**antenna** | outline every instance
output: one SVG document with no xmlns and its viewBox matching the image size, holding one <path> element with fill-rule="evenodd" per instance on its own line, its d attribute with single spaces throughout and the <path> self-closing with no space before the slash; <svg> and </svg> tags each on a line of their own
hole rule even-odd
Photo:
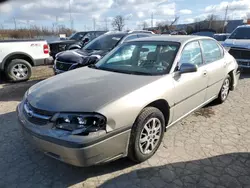
<svg viewBox="0 0 250 188">
<path fill-rule="evenodd" d="M 71 9 L 71 0 L 69 0 L 69 12 L 70 20 L 71 30 L 73 30 L 73 23 Z"/>
</svg>

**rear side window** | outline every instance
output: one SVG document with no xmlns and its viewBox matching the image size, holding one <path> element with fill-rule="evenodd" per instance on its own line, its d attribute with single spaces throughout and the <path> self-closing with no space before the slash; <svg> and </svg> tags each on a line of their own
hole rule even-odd
<svg viewBox="0 0 250 188">
<path fill-rule="evenodd" d="M 129 37 L 125 38 L 124 42 L 126 42 L 130 40 L 137 39 L 139 37 L 136 35 L 130 35 L 132 36 L 127 36 Z"/>
<path fill-rule="evenodd" d="M 208 64 L 218 60 L 222 59 L 223 55 L 223 51 L 222 50 L 217 43 L 218 42 L 216 42 L 212 40 L 201 40 L 201 44 L 203 51 L 203 53 L 205 64 Z"/>
<path fill-rule="evenodd" d="M 138 37 L 141 38 L 145 37 L 149 37 L 151 35 L 145 34 L 138 34 Z"/>
</svg>

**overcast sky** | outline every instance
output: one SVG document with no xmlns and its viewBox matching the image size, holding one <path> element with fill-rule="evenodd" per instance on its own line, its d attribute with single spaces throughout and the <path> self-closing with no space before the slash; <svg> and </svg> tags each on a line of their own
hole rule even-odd
<svg viewBox="0 0 250 188">
<path fill-rule="evenodd" d="M 73 25 L 76 30 L 93 30 L 93 17 L 96 21 L 96 28 L 105 28 L 106 22 L 110 30 L 112 28 L 110 20 L 117 15 L 122 15 L 126 17 L 126 25 L 125 29 L 136 29 L 142 22 L 146 21 L 150 27 L 151 23 L 151 15 L 154 14 L 154 25 L 163 20 L 172 20 L 176 14 L 181 17 L 177 23 L 189 23 L 198 18 L 203 19 L 208 15 L 212 13 L 217 14 L 220 18 L 224 18 L 225 10 L 228 4 L 229 8 L 228 15 L 230 19 L 235 19 L 246 18 L 250 11 L 250 0 L 236 0 L 232 1 L 212 0 L 11 0 L 7 3 L 0 5 L 0 27 L 9 28 L 14 28 L 14 19 L 15 19 L 18 27 L 27 27 L 27 23 L 33 25 L 53 27 L 51 26 L 56 23 L 70 27 L 70 12 L 72 12 Z"/>
</svg>

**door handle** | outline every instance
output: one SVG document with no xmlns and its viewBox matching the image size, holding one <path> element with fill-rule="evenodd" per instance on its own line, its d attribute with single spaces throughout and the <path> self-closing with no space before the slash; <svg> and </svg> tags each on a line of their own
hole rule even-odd
<svg viewBox="0 0 250 188">
<path fill-rule="evenodd" d="M 203 71 L 203 75 L 204 77 L 207 76 L 207 71 Z"/>
</svg>

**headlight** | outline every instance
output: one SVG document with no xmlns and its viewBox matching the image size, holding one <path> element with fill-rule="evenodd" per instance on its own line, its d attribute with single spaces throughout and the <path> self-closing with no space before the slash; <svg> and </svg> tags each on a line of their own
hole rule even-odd
<svg viewBox="0 0 250 188">
<path fill-rule="evenodd" d="M 88 133 L 92 132 L 96 132 L 100 130 L 105 130 L 106 128 L 106 118 L 103 116 L 102 115 L 93 113 L 89 114 L 68 113 L 67 113 L 57 113 L 52 119 L 52 121 L 55 121 L 55 126 L 56 128 L 65 130 L 72 131 L 72 134 Z"/>
<path fill-rule="evenodd" d="M 228 51 L 232 48 L 230 47 L 224 46 L 224 48 Z"/>
</svg>

